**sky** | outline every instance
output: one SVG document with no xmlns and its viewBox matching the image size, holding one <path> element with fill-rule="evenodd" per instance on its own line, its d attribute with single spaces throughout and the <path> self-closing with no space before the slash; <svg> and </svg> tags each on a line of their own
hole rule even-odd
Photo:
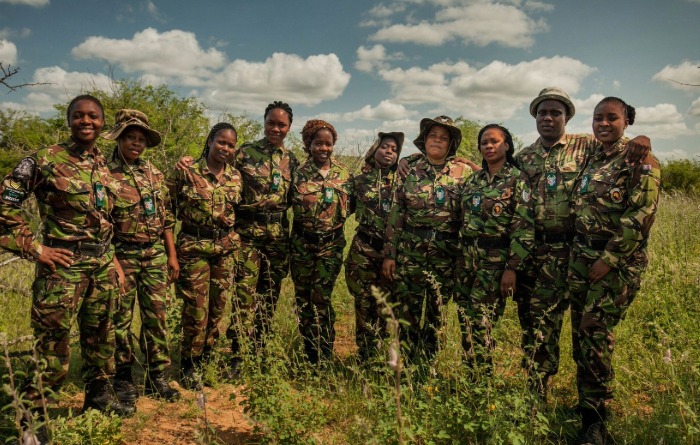
<svg viewBox="0 0 700 445">
<path fill-rule="evenodd" d="M 379 131 L 404 131 L 408 142 L 417 135 L 421 118 L 442 115 L 504 125 L 526 145 L 536 141 L 535 121 L 529 114 L 529 104 L 542 88 L 555 85 L 570 93 L 577 112 L 566 128 L 569 133 L 590 133 L 593 108 L 605 96 L 618 96 L 637 108 L 637 122 L 626 130 L 628 136 L 643 134 L 651 138 L 654 153 L 662 160 L 685 158 L 700 160 L 700 0 L 393 0 L 381 1 L 347 0 L 247 1 L 167 0 L 0 0 L 0 62 L 20 69 L 13 83 L 46 83 L 9 92 L 0 89 L 0 109 L 21 109 L 44 117 L 54 114 L 53 104 L 68 102 L 74 96 L 93 87 L 109 90 L 111 79 L 132 79 L 148 85 L 165 84 L 182 96 L 194 96 L 203 101 L 213 122 L 225 112 L 260 120 L 267 103 L 282 99 L 294 108 L 292 131 L 299 133 L 306 119 L 323 118 L 335 126 L 340 136 L 335 149 L 364 151 Z M 416 151 L 410 141 L 404 145 L 404 154 Z"/>
</svg>

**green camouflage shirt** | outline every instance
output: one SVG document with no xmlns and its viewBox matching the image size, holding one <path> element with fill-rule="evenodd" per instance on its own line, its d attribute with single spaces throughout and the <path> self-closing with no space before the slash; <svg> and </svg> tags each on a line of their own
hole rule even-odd
<svg viewBox="0 0 700 445">
<path fill-rule="evenodd" d="M 396 171 L 391 171 L 387 173 L 377 168 L 372 169 L 353 178 L 353 189 L 356 202 L 356 207 L 355 218 L 358 223 L 357 231 L 365 233 L 374 238 L 382 240 L 385 234 L 388 215 L 391 208 L 392 200 L 392 189 L 396 175 Z"/>
<path fill-rule="evenodd" d="M 524 261 L 532 251 L 534 240 L 534 227 L 531 192 L 526 179 L 517 168 L 507 163 L 493 177 L 489 177 L 488 169 L 484 169 L 472 175 L 459 189 L 461 208 L 464 222 L 460 231 L 463 240 L 467 239 L 482 238 L 491 239 L 510 238 L 510 249 L 479 249 L 479 253 L 484 255 L 483 261 L 491 262 L 506 263 L 509 270 L 519 270 Z"/>
<path fill-rule="evenodd" d="M 114 182 L 107 168 L 105 159 L 96 147 L 93 153 L 88 153 L 70 141 L 42 149 L 21 160 L 12 173 L 5 177 L 0 188 L 0 247 L 13 251 L 25 258 L 36 259 L 41 253 L 41 245 L 30 229 L 28 219 L 20 205 L 33 193 L 37 200 L 41 217 L 44 222 L 42 230 L 44 237 L 67 241 L 81 241 L 100 244 L 110 241 L 113 229 L 109 217 L 113 204 Z"/>
<path fill-rule="evenodd" d="M 570 204 L 574 185 L 593 148 L 595 141 L 594 137 L 586 134 L 574 135 L 567 135 L 549 149 L 544 149 L 540 138 L 532 145 L 522 149 L 515 156 L 519 168 L 529 180 L 533 198 L 535 230 L 551 233 L 573 232 L 573 212 Z"/>
<path fill-rule="evenodd" d="M 416 227 L 425 228 L 441 232 L 456 232 L 461 225 L 460 207 L 458 189 L 472 172 L 471 168 L 466 164 L 454 161 L 452 157 L 447 159 L 445 166 L 438 172 L 423 154 L 419 159 L 410 164 L 410 170 L 405 180 L 397 183 L 394 192 L 394 197 L 387 224 L 384 253 L 386 258 L 395 259 L 397 247 L 406 224 Z"/>
<path fill-rule="evenodd" d="M 660 168 L 658 160 L 650 153 L 641 163 L 631 166 L 626 163 L 627 150 L 623 146 L 628 142 L 628 138 L 622 138 L 607 151 L 599 143 L 576 185 L 574 196 L 574 203 L 577 233 L 591 239 L 608 240 L 601 259 L 611 267 L 620 268 L 628 257 L 641 247 L 645 247 L 658 205 L 660 186 Z"/>
<path fill-rule="evenodd" d="M 298 162 L 295 156 L 291 151 L 284 147 L 275 148 L 264 138 L 256 142 L 245 144 L 236 151 L 232 165 L 239 171 L 242 179 L 242 197 L 238 208 L 242 211 L 263 212 L 284 212 L 289 208 L 292 176 L 293 172 L 298 168 Z M 237 231 L 244 236 L 251 238 L 263 236 L 279 237 L 284 235 L 282 225 L 278 223 L 267 224 L 239 219 L 237 227 Z"/>
<path fill-rule="evenodd" d="M 175 170 L 175 177 L 167 180 L 167 185 L 171 199 L 172 212 L 184 223 L 200 228 L 215 229 L 232 229 L 235 222 L 235 209 L 241 198 L 241 178 L 238 170 L 227 164 L 220 179 L 210 172 L 205 158 L 201 158 L 185 171 Z"/>
<path fill-rule="evenodd" d="M 354 210 L 354 201 L 352 187 L 352 176 L 348 169 L 337 161 L 334 157 L 331 157 L 331 166 L 325 179 L 310 157 L 293 173 L 292 197 L 291 201 L 294 215 L 294 227 L 302 226 L 304 231 L 320 234 L 324 234 L 342 227 L 346 219 Z"/>
<path fill-rule="evenodd" d="M 112 215 L 114 226 L 114 242 L 149 244 L 162 240 L 163 232 L 167 229 L 173 229 L 175 222 L 169 206 L 169 196 L 163 174 L 147 160 L 138 158 L 135 165 L 128 165 L 120 158 L 113 159 L 108 162 L 108 167 L 115 180 L 117 188 Z"/>
</svg>

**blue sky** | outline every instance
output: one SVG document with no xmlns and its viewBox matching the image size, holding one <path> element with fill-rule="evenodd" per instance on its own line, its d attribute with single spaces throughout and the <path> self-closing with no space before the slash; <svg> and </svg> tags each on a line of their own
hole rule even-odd
<svg viewBox="0 0 700 445">
<path fill-rule="evenodd" d="M 404 131 L 410 141 L 416 136 L 419 119 L 441 114 L 503 124 L 527 144 L 537 139 L 534 120 L 528 113 L 528 104 L 544 86 L 559 86 L 571 93 L 578 112 L 567 128 L 569 132 L 589 132 L 593 107 L 605 95 L 619 96 L 638 109 L 638 122 L 627 130 L 627 135 L 650 135 L 655 153 L 661 158 L 700 158 L 700 86 L 688 87 L 679 83 L 700 84 L 700 0 L 584 0 L 482 0 L 296 1 L 70 0 L 0 0 L 0 61 L 22 68 L 15 82 L 51 82 L 9 93 L 0 90 L 0 108 L 19 108 L 45 116 L 53 112 L 52 104 L 64 102 L 91 85 L 109 89 L 110 76 L 169 86 L 184 96 L 193 95 L 204 101 L 213 120 L 224 111 L 261 120 L 265 105 L 276 98 L 289 102 L 296 112 L 292 130 L 298 133 L 307 119 L 321 117 L 335 125 L 341 135 L 336 148 L 366 148 L 378 131 Z"/>
</svg>

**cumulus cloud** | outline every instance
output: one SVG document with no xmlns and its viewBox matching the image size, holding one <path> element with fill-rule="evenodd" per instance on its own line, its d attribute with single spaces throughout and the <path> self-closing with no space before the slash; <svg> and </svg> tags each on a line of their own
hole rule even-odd
<svg viewBox="0 0 700 445">
<path fill-rule="evenodd" d="M 693 101 L 688 111 L 688 114 L 692 116 L 700 116 L 700 96 L 699 98 Z"/>
<path fill-rule="evenodd" d="M 637 134 L 644 134 L 651 138 L 664 139 L 672 139 L 679 136 L 690 135 L 695 132 L 688 128 L 682 114 L 677 109 L 675 104 L 662 103 L 651 107 L 636 107 L 636 113 L 637 117 L 635 123 L 628 131 L 633 131 Z"/>
<path fill-rule="evenodd" d="M 172 79 L 186 86 L 202 86 L 207 78 L 211 76 L 213 70 L 223 67 L 226 62 L 225 54 L 214 48 L 202 49 L 193 33 L 180 30 L 173 30 L 160 33 L 151 27 L 136 33 L 131 39 L 113 39 L 97 36 L 90 37 L 72 50 L 72 55 L 78 59 L 99 58 L 119 67 L 128 73 L 143 72 L 164 79 Z"/>
<path fill-rule="evenodd" d="M 665 83 L 676 89 L 687 90 L 691 91 L 696 90 L 700 84 L 700 61 L 689 61 L 687 60 L 676 66 L 667 65 L 660 71 L 653 76 L 652 79 L 661 82 Z"/>
<path fill-rule="evenodd" d="M 17 63 L 17 50 L 16 45 L 8 40 L 4 39 L 0 39 L 0 63 L 1 61 L 6 68 L 8 64 L 9 65 L 13 65 Z"/>
<path fill-rule="evenodd" d="M 49 5 L 49 0 L 0 0 L 0 3 L 6 3 L 16 5 L 24 5 L 34 7 L 43 7 Z"/>
<path fill-rule="evenodd" d="M 431 46 L 438 46 L 454 40 L 460 40 L 466 45 L 484 46 L 494 43 L 505 47 L 528 48 L 534 44 L 534 35 L 549 29 L 543 19 L 536 20 L 527 15 L 523 10 L 514 5 L 488 2 L 469 2 L 468 4 L 451 6 L 439 5 L 433 21 L 422 21 L 418 23 L 400 23 L 384 27 L 370 36 L 371 40 L 383 42 L 410 43 Z"/>
<path fill-rule="evenodd" d="M 387 69 L 389 66 L 388 62 L 403 59 L 404 57 L 402 53 L 387 54 L 386 49 L 383 45 L 377 44 L 370 48 L 368 48 L 361 46 L 356 50 L 357 58 L 355 68 L 360 71 L 367 72 L 372 72 L 378 69 Z"/>
<path fill-rule="evenodd" d="M 358 110 L 345 113 L 325 113 L 321 118 L 330 121 L 347 121 L 349 122 L 361 120 L 366 120 L 387 121 L 408 118 L 416 115 L 416 111 L 409 111 L 405 106 L 393 102 L 389 100 L 383 100 L 375 107 L 367 105 Z"/>
<path fill-rule="evenodd" d="M 24 101 L 26 108 L 38 113 L 48 113 L 54 110 L 53 105 L 62 102 L 68 102 L 72 97 L 90 90 L 97 89 L 108 91 L 111 85 L 109 77 L 103 74 L 96 74 L 81 72 L 69 72 L 56 66 L 37 69 L 34 73 L 31 83 L 42 84 L 33 86 L 30 93 L 26 97 Z"/>
</svg>

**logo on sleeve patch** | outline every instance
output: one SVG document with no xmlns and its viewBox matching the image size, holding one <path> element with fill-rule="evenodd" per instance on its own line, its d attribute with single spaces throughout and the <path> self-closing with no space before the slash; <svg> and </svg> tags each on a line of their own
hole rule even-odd
<svg viewBox="0 0 700 445">
<path fill-rule="evenodd" d="M 503 205 L 500 203 L 495 203 L 492 211 L 494 216 L 498 216 L 502 213 L 503 209 Z"/>
<path fill-rule="evenodd" d="M 611 199 L 614 203 L 618 203 L 622 202 L 623 198 L 623 195 L 621 189 L 617 187 L 610 189 L 610 195 Z"/>
<path fill-rule="evenodd" d="M 12 176 L 16 179 L 22 181 L 30 179 L 34 177 L 37 165 L 36 161 L 30 157 L 25 157 L 18 164 L 13 171 Z"/>
</svg>

